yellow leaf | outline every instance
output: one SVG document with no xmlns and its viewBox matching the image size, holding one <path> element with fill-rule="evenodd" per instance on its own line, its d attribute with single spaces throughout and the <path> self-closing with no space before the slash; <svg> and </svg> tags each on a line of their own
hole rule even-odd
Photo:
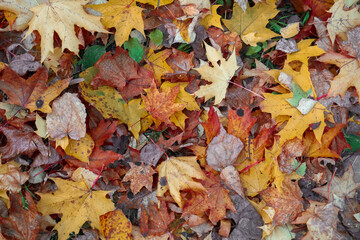
<svg viewBox="0 0 360 240">
<path fill-rule="evenodd" d="M 129 103 L 125 103 L 122 97 L 118 91 L 114 88 L 107 86 L 101 86 L 96 90 L 92 87 L 84 82 L 80 83 L 81 91 L 82 95 L 87 102 L 91 103 L 100 111 L 104 118 L 115 118 L 128 125 L 128 129 L 132 132 L 137 140 L 142 126 L 140 120 L 144 117 L 148 115 L 147 111 L 139 106 L 142 99 L 132 99 Z"/>
<path fill-rule="evenodd" d="M 280 29 L 280 33 L 283 38 L 289 38 L 293 37 L 298 34 L 299 30 L 300 30 L 299 26 L 300 22 L 294 22 L 296 23 L 292 23 L 283 28 Z"/>
<path fill-rule="evenodd" d="M 18 1 L 10 0 L 2 0 L 0 3 L 0 10 L 3 10 L 11 12 L 16 14 L 18 16 L 17 17 L 12 27 L 8 26 L 0 30 L 8 31 L 13 30 L 17 31 L 21 31 L 25 30 L 28 26 L 29 21 L 30 21 L 33 16 L 33 12 L 29 9 L 36 6 L 41 3 L 45 3 L 45 0 L 40 0 L 36 1 L 30 0 L 16 0 Z"/>
<path fill-rule="evenodd" d="M 173 71 L 170 66 L 169 66 L 165 60 L 173 53 L 170 49 L 166 49 L 162 51 L 156 53 L 155 54 L 153 49 L 151 47 L 148 54 L 147 53 L 148 63 L 149 64 L 145 65 L 145 68 L 153 72 L 155 78 L 160 84 L 161 80 L 161 76 L 167 73 L 173 73 Z"/>
<path fill-rule="evenodd" d="M 175 0 L 135 0 L 138 2 L 145 4 L 149 4 L 155 7 L 156 8 L 160 6 L 167 5 L 173 2 Z"/>
<path fill-rule="evenodd" d="M 279 11 L 277 10 L 276 5 L 277 0 L 268 0 L 265 2 L 261 2 L 250 8 L 249 4 L 245 13 L 238 4 L 234 4 L 233 17 L 229 20 L 223 20 L 224 24 L 230 31 L 238 33 L 246 44 L 253 46 L 256 46 L 256 43 L 265 41 L 271 38 L 275 37 L 280 35 L 273 32 L 265 26 L 268 24 L 268 20 L 276 16 Z"/>
<path fill-rule="evenodd" d="M 337 53 L 327 53 L 318 59 L 321 61 L 327 63 L 334 64 L 339 67 L 340 71 L 334 78 L 331 82 L 331 87 L 328 94 L 328 97 L 334 97 L 338 95 L 344 96 L 348 88 L 355 87 L 358 94 L 360 95 L 360 82 L 359 78 L 360 74 L 360 66 L 359 59 L 347 57 L 347 56 Z"/>
<path fill-rule="evenodd" d="M 72 232 L 78 233 L 82 225 L 87 221 L 89 221 L 90 225 L 95 228 L 100 230 L 100 225 L 99 216 L 113 210 L 114 206 L 110 199 L 106 198 L 107 191 L 94 191 L 88 186 L 87 182 L 83 179 L 79 182 L 75 182 L 56 178 L 51 178 L 55 183 L 57 187 L 57 191 L 50 193 L 38 193 L 41 198 L 37 205 L 38 211 L 45 215 L 57 213 L 63 214 L 60 222 L 55 225 L 54 230 L 58 231 L 59 240 L 65 240 L 69 238 L 69 234 Z"/>
<path fill-rule="evenodd" d="M 223 30 L 220 19 L 221 19 L 221 16 L 217 14 L 217 9 L 222 5 L 212 5 L 211 8 L 211 14 L 206 15 L 205 18 L 202 19 L 199 24 L 204 26 L 207 28 L 211 27 L 209 26 L 214 26 L 219 28 Z"/>
<path fill-rule="evenodd" d="M 17 15 L 16 14 L 9 11 L 4 10 L 6 11 L 4 11 L 4 16 L 8 22 L 10 26 L 11 31 L 13 28 L 14 23 L 17 17 Z"/>
<path fill-rule="evenodd" d="M 83 162 L 89 163 L 89 156 L 90 156 L 95 145 L 93 140 L 89 134 L 86 134 L 84 137 L 79 140 L 70 139 L 69 143 L 66 148 L 65 150 L 66 154 L 67 154 L 76 158 Z"/>
<path fill-rule="evenodd" d="M 350 10 L 344 10 L 345 4 L 345 0 L 337 0 L 339 1 L 335 1 L 334 5 L 330 8 L 329 12 L 333 14 L 332 15 L 327 21 L 328 22 L 327 27 L 330 39 L 333 44 L 335 40 L 335 38 L 338 34 L 346 32 L 352 28 L 353 28 L 360 24 L 360 18 L 359 7 L 357 6 Z"/>
<path fill-rule="evenodd" d="M 176 86 L 179 86 L 179 92 L 176 97 L 175 102 L 176 103 L 180 103 L 185 104 L 185 108 L 190 111 L 196 111 L 200 110 L 200 108 L 197 103 L 194 96 L 185 91 L 185 89 L 188 85 L 188 83 L 183 82 L 173 83 L 166 81 L 165 83 L 164 81 L 160 88 L 164 91 L 165 89 L 172 88 Z"/>
<path fill-rule="evenodd" d="M 48 135 L 46 125 L 46 120 L 45 120 L 40 116 L 36 113 L 36 119 L 35 124 L 37 128 L 36 132 L 35 130 L 34 132 L 39 136 L 43 138 L 47 138 Z"/>
<path fill-rule="evenodd" d="M 185 121 L 187 118 L 187 116 L 182 112 L 180 111 L 175 113 L 170 116 L 170 121 L 174 123 L 175 125 L 183 130 L 185 130 Z"/>
<path fill-rule="evenodd" d="M 112 211 L 100 216 L 100 220 L 101 228 L 102 233 L 107 240 L 122 240 L 131 239 L 132 225 L 131 223 L 126 217 L 120 209 L 115 209 L 117 210 Z"/>
<path fill-rule="evenodd" d="M 61 1 L 53 0 L 49 0 L 46 2 L 30 9 L 35 14 L 29 23 L 29 28 L 25 36 L 25 38 L 31 34 L 35 30 L 37 30 L 41 36 L 41 62 L 43 62 L 49 54 L 50 52 L 54 52 L 54 32 L 56 32 L 62 41 L 62 51 L 66 48 L 78 55 L 80 40 L 76 37 L 74 25 L 82 27 L 91 32 L 97 31 L 98 32 L 107 32 L 100 22 L 100 18 L 86 13 L 83 6 L 89 1 L 87 0 L 67 0 Z"/>
<path fill-rule="evenodd" d="M 205 101 L 215 96 L 215 100 L 214 104 L 219 104 L 225 97 L 228 85 L 230 80 L 233 76 L 235 72 L 239 67 L 236 62 L 235 49 L 227 61 L 222 56 L 221 50 L 217 50 L 204 42 L 206 50 L 206 54 L 213 67 L 212 67 L 207 63 L 202 62 L 199 68 L 193 69 L 197 71 L 201 74 L 201 77 L 207 81 L 212 82 L 210 85 L 201 86 L 199 90 L 194 93 L 199 97 L 205 97 Z M 220 64 L 217 62 L 220 61 Z"/>
<path fill-rule="evenodd" d="M 65 150 L 67 147 L 69 143 L 69 138 L 67 134 L 66 136 L 60 139 L 55 138 L 57 139 L 55 139 L 56 143 L 56 147 L 54 148 L 57 148 L 59 146 L 63 149 Z"/>
<path fill-rule="evenodd" d="M 281 115 L 286 115 L 291 117 L 288 121 L 286 125 L 278 134 L 280 136 L 279 145 L 281 146 L 288 140 L 290 140 L 296 137 L 302 139 L 304 131 L 308 129 L 310 124 L 314 124 L 318 126 L 313 130 L 316 138 L 320 143 L 323 132 L 326 125 L 324 121 L 324 114 L 327 110 L 324 106 L 317 102 L 310 112 L 304 115 L 296 108 L 290 105 L 286 100 L 286 99 L 294 97 L 292 92 L 290 93 L 277 95 L 265 93 L 263 94 L 266 99 L 261 103 L 261 108 L 263 112 L 271 113 L 273 119 Z"/>
<path fill-rule="evenodd" d="M 165 161 L 160 164 L 157 169 L 159 173 L 159 179 L 157 189 L 157 196 L 162 196 L 169 190 L 171 195 L 179 206 L 183 208 L 183 203 L 180 194 L 180 190 L 189 189 L 196 191 L 206 191 L 203 185 L 198 182 L 194 181 L 193 178 L 200 180 L 205 179 L 205 175 L 198 164 L 195 156 L 191 157 L 185 157 L 169 158 Z"/>
<path fill-rule="evenodd" d="M 116 27 L 115 37 L 116 45 L 119 46 L 123 45 L 124 42 L 128 40 L 130 32 L 134 28 L 141 32 L 145 37 L 144 28 L 144 24 L 142 16 L 142 9 L 136 5 L 136 1 L 130 0 L 110 0 L 107 4 L 91 5 L 87 6 L 102 13 L 101 21 L 106 28 Z"/>
</svg>

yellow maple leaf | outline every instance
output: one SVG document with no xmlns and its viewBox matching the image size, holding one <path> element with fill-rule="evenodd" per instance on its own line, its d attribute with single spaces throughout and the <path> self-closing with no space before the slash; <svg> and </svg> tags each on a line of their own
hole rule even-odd
<svg viewBox="0 0 360 240">
<path fill-rule="evenodd" d="M 360 24 L 360 18 L 359 7 L 356 7 L 350 10 L 344 10 L 345 4 L 345 0 L 337 0 L 334 4 L 330 9 L 329 12 L 333 14 L 332 15 L 327 21 L 328 22 L 327 27 L 330 39 L 333 44 L 335 40 L 335 37 L 339 34 L 346 32 L 352 28 L 353 28 Z"/>
<path fill-rule="evenodd" d="M 100 230 L 100 225 L 99 216 L 113 210 L 114 206 L 110 199 L 106 198 L 107 191 L 92 191 L 84 178 L 81 182 L 76 182 L 55 178 L 51 178 L 55 183 L 57 187 L 57 191 L 50 193 L 38 193 L 41 198 L 37 205 L 38 211 L 45 215 L 57 213 L 61 213 L 63 214 L 60 222 L 55 225 L 54 229 L 58 231 L 59 240 L 64 240 L 68 239 L 70 233 L 73 232 L 77 233 L 85 222 L 89 221 L 91 226 Z"/>
<path fill-rule="evenodd" d="M 134 28 L 141 32 L 145 37 L 144 28 L 144 24 L 142 16 L 142 9 L 136 5 L 136 1 L 130 0 L 111 0 L 104 4 L 95 5 L 91 5 L 87 6 L 102 13 L 101 21 L 106 28 L 116 27 L 115 37 L 115 41 L 117 46 L 121 46 L 124 42 L 128 40 L 130 32 Z"/>
<path fill-rule="evenodd" d="M 287 140 L 290 140 L 296 137 L 302 139 L 304 131 L 308 129 L 310 124 L 316 124 L 316 129 L 314 126 L 314 133 L 316 138 L 320 143 L 324 129 L 326 125 L 324 121 L 324 113 L 327 111 L 325 107 L 318 102 L 317 102 L 307 114 L 302 114 L 297 108 L 293 106 L 286 100 L 294 96 L 292 92 L 284 94 L 277 95 L 266 93 L 264 93 L 265 100 L 260 104 L 262 111 L 265 112 L 271 113 L 273 119 L 274 118 L 284 115 L 285 116 L 290 116 L 290 118 L 286 124 L 286 126 L 277 134 L 280 136 L 279 143 L 281 147 Z"/>
<path fill-rule="evenodd" d="M 212 82 L 210 85 L 201 86 L 199 90 L 194 93 L 199 97 L 205 97 L 205 101 L 215 96 L 214 104 L 219 104 L 225 97 L 227 88 L 230 80 L 234 75 L 239 66 L 237 65 L 235 53 L 235 49 L 228 60 L 224 59 L 222 55 L 221 50 L 217 50 L 204 42 L 206 50 L 206 54 L 213 67 L 211 67 L 208 63 L 202 62 L 199 68 L 193 69 L 197 71 L 201 74 L 201 77 L 207 81 Z M 220 61 L 220 64 L 217 62 Z"/>
<path fill-rule="evenodd" d="M 101 229 L 102 233 L 107 240 L 119 240 L 133 239 L 131 234 L 132 230 L 132 225 L 131 223 L 126 217 L 123 213 L 121 209 L 115 209 L 115 210 L 107 213 L 101 216 L 100 215 L 100 219 Z"/>
<path fill-rule="evenodd" d="M 188 83 L 184 82 L 171 83 L 171 82 L 166 81 L 160 86 L 161 90 L 169 89 L 175 87 L 175 86 L 179 86 L 179 92 L 176 97 L 175 102 L 176 103 L 178 103 L 185 104 L 185 108 L 190 111 L 196 111 L 200 110 L 200 108 L 197 103 L 194 96 L 191 94 L 185 91 L 185 89 L 188 85 Z"/>
<path fill-rule="evenodd" d="M 214 26 L 219 28 L 223 30 L 220 19 L 221 19 L 221 16 L 217 14 L 217 9 L 222 5 L 212 5 L 211 8 L 211 14 L 206 15 L 205 18 L 202 19 L 199 24 L 204 26 L 207 28 L 211 27 L 209 26 Z"/>
<path fill-rule="evenodd" d="M 89 158 L 95 145 L 93 140 L 89 134 L 86 134 L 84 137 L 78 140 L 70 139 L 68 144 L 65 150 L 66 154 L 67 154 L 76 158 L 83 162 L 89 163 Z"/>
<path fill-rule="evenodd" d="M 224 24 L 230 31 L 238 33 L 246 44 L 253 46 L 256 46 L 256 43 L 265 41 L 271 38 L 275 37 L 280 35 L 273 32 L 265 26 L 268 24 L 268 20 L 276 16 L 279 11 L 277 10 L 276 5 L 277 0 L 268 0 L 265 2 L 261 2 L 250 8 L 249 4 L 245 13 L 238 4 L 234 4 L 233 17 L 229 20 L 223 20 Z"/>
<path fill-rule="evenodd" d="M 189 157 L 185 157 L 169 158 L 158 166 L 157 169 L 159 173 L 159 179 L 157 189 L 157 196 L 162 196 L 169 190 L 171 195 L 179 206 L 183 208 L 183 202 L 180 195 L 180 190 L 189 189 L 196 191 L 207 191 L 202 184 L 193 180 L 193 178 L 200 180 L 205 179 L 205 176 L 197 162 L 197 156 L 191 156 Z"/>
<path fill-rule="evenodd" d="M 145 68 L 153 72 L 154 76 L 158 83 L 162 82 L 161 81 L 161 76 L 167 73 L 173 73 L 173 71 L 166 61 L 165 61 L 172 53 L 171 49 L 166 49 L 162 51 L 156 53 L 155 54 L 153 49 L 151 48 L 150 47 L 147 57 L 148 64 L 144 66 L 146 67 Z"/>
<path fill-rule="evenodd" d="M 340 72 L 334 78 L 332 82 L 331 80 L 331 85 L 330 89 L 328 93 L 328 97 L 334 97 L 338 95 L 344 96 L 348 88 L 355 87 L 359 96 L 360 94 L 360 78 L 359 80 L 360 72 L 360 64 L 359 59 L 355 58 L 351 58 L 341 54 L 337 53 L 327 53 L 317 60 L 327 63 L 334 64 L 340 68 Z"/>
<path fill-rule="evenodd" d="M 37 30 L 41 36 L 41 63 L 45 60 L 49 53 L 54 51 L 53 42 L 54 44 L 54 33 L 56 32 L 62 41 L 62 51 L 66 48 L 78 55 L 80 40 L 76 37 L 74 25 L 82 27 L 91 32 L 97 31 L 98 32 L 107 32 L 100 22 L 100 17 L 87 14 L 84 9 L 84 5 L 90 0 L 65 0 L 61 1 L 55 0 L 49 0 L 44 3 L 30 9 L 34 14 L 34 15 L 29 23 L 29 28 L 25 36 L 25 38 L 31 34 L 35 30 Z"/>
</svg>

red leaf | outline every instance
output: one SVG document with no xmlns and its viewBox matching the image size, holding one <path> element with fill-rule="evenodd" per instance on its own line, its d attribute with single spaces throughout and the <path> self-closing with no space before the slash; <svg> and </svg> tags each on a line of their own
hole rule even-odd
<svg viewBox="0 0 360 240">
<path fill-rule="evenodd" d="M 205 123 L 201 123 L 201 125 L 204 127 L 207 139 L 207 144 L 209 144 L 214 137 L 217 136 L 220 132 L 220 124 L 219 119 L 217 114 L 212 106 L 210 106 L 210 109 L 208 113 L 208 119 Z"/>
</svg>

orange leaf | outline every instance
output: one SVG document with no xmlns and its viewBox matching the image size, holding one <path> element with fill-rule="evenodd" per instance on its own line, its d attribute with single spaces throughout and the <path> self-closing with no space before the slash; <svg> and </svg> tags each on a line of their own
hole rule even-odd
<svg viewBox="0 0 360 240">
<path fill-rule="evenodd" d="M 251 114 L 251 110 L 246 107 L 242 108 L 241 108 L 236 111 L 231 109 L 229 109 L 228 114 L 228 133 L 233 135 L 239 138 L 244 142 L 248 136 L 250 131 L 252 127 L 255 123 L 257 119 L 256 117 L 252 117 Z"/>
<path fill-rule="evenodd" d="M 132 226 L 131 223 L 126 217 L 120 209 L 116 209 L 116 210 L 108 212 L 105 214 L 100 216 L 100 224 L 102 233 L 105 237 L 105 238 L 109 240 L 124 239 L 131 239 Z"/>
<path fill-rule="evenodd" d="M 207 144 L 209 144 L 213 138 L 219 134 L 220 132 L 220 124 L 219 119 L 217 114 L 212 106 L 210 106 L 210 109 L 208 113 L 208 118 L 206 122 L 200 124 L 204 127 L 207 139 Z"/>
<path fill-rule="evenodd" d="M 129 181 L 131 182 L 130 188 L 133 193 L 134 194 L 138 193 L 141 189 L 142 187 L 146 187 L 149 191 L 152 191 L 153 176 L 152 176 L 155 172 L 151 167 L 151 166 L 144 165 L 143 163 L 138 165 L 139 162 L 135 163 L 135 164 L 131 162 L 129 163 L 131 168 L 126 174 L 122 181 L 124 182 Z"/>
</svg>

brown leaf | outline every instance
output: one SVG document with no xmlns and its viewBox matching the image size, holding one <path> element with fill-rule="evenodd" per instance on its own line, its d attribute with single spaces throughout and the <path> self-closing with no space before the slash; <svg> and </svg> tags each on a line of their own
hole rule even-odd
<svg viewBox="0 0 360 240">
<path fill-rule="evenodd" d="M 65 93 L 62 97 L 58 99 L 53 102 L 53 112 L 48 114 L 46 119 L 47 129 L 50 137 L 60 139 L 68 135 L 71 139 L 78 140 L 85 136 L 86 130 L 85 120 L 86 118 L 86 112 L 85 107 L 77 96 L 77 94 Z"/>
<path fill-rule="evenodd" d="M 30 156 L 38 149 L 43 155 L 48 155 L 48 149 L 46 145 L 44 145 L 43 140 L 34 132 L 32 128 L 27 125 L 25 125 L 20 129 L 10 126 L 6 126 L 2 128 L 2 133 L 6 136 L 7 142 L 5 146 L 0 147 L 0 152 L 2 160 L 6 161 L 11 159 L 15 157 L 20 154 L 24 154 Z"/>
<path fill-rule="evenodd" d="M 217 171 L 221 171 L 224 168 L 231 165 L 235 162 L 237 157 L 243 148 L 244 146 L 240 139 L 234 136 L 227 133 L 225 129 L 221 125 L 220 134 L 214 137 L 208 146 L 206 159 L 208 164 Z"/>
<path fill-rule="evenodd" d="M 14 193 L 10 194 L 10 200 L 11 204 L 9 217 L 0 217 L 0 221 L 2 233 L 7 239 L 30 240 L 35 240 L 40 230 L 40 225 L 41 215 L 38 213 L 37 208 L 31 195 L 29 191 L 25 191 L 25 198 L 28 204 L 26 209 L 24 209 L 22 200 L 22 196 L 18 193 Z"/>
<path fill-rule="evenodd" d="M 240 179 L 239 173 L 233 165 L 229 165 L 221 171 L 220 176 L 220 177 L 224 182 L 227 187 L 233 190 L 243 198 L 245 198 L 243 191 L 243 188 Z"/>
<path fill-rule="evenodd" d="M 19 168 L 15 166 L 8 163 L 9 164 L 3 165 L 1 165 L 4 172 L 0 175 L 0 189 L 12 192 L 13 193 L 19 192 L 21 189 L 21 185 L 25 183 L 29 178 L 29 173 L 25 172 L 20 172 Z"/>
<path fill-rule="evenodd" d="M 144 219 L 146 223 L 141 226 L 148 226 L 148 232 L 143 232 L 147 228 L 142 227 L 142 233 L 144 235 L 152 236 L 154 235 L 158 236 L 168 231 L 168 227 L 173 220 L 175 219 L 175 215 L 174 212 L 168 212 L 168 209 L 164 200 L 160 202 L 160 206 L 158 209 L 157 204 L 151 202 L 150 206 L 147 207 L 147 209 L 143 208 L 141 209 L 142 215 L 142 220 Z"/>
<path fill-rule="evenodd" d="M 130 188 L 133 193 L 133 194 L 137 194 L 141 189 L 142 187 L 146 187 L 149 191 L 152 191 L 153 176 L 152 175 L 156 173 L 151 167 L 143 164 L 145 163 L 139 164 L 134 163 L 136 164 L 129 162 L 131 168 L 126 174 L 122 181 L 124 182 L 129 181 L 131 182 Z"/>
</svg>

